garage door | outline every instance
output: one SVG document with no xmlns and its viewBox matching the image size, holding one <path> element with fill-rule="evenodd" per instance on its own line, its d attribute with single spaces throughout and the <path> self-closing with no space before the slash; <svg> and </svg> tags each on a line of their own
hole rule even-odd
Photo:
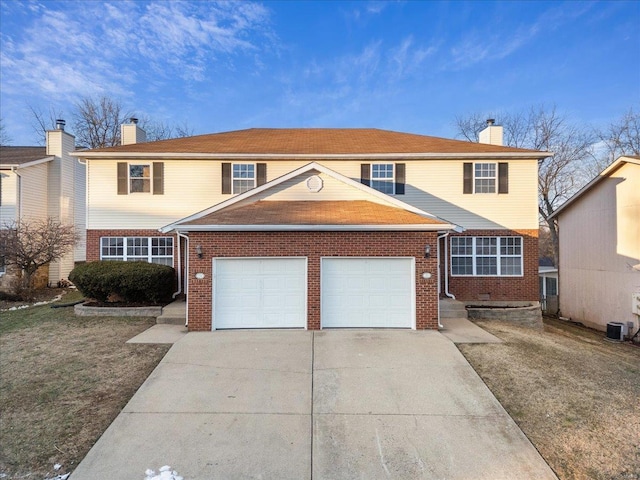
<svg viewBox="0 0 640 480">
<path fill-rule="evenodd" d="M 214 259 L 213 304 L 213 329 L 240 328 L 306 328 L 306 258 L 242 258 L 240 259 Z"/>
<path fill-rule="evenodd" d="M 414 315 L 414 258 L 388 258 L 323 258 L 321 265 L 321 305 L 322 327 L 353 327 L 370 328 L 374 327 L 399 328 L 412 328 Z"/>
</svg>

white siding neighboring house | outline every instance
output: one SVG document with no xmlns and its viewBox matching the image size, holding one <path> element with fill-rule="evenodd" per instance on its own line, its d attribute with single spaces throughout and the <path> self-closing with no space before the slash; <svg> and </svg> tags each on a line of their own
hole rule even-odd
<svg viewBox="0 0 640 480">
<path fill-rule="evenodd" d="M 63 123 L 58 129 L 47 132 L 45 147 L 36 147 L 6 146 L 0 147 L 0 224 L 3 226 L 22 219 L 44 219 L 52 217 L 64 223 L 75 225 L 81 239 L 72 252 L 59 261 L 52 263 L 49 267 L 48 284 L 55 285 L 61 280 L 67 278 L 76 261 L 83 261 L 86 257 L 86 214 L 85 199 L 86 167 L 68 154 L 75 150 L 75 138 L 63 130 Z M 7 288 L 10 281 L 10 273 L 4 267 L 0 267 L 0 288 Z"/>
<path fill-rule="evenodd" d="M 621 322 L 635 332 L 640 328 L 640 322 L 637 314 L 632 313 L 632 295 L 640 292 L 640 156 L 622 156 L 614 162 L 554 213 L 559 229 L 559 265 L 560 311 L 563 316 L 600 330 L 605 330 L 608 322 Z"/>
</svg>

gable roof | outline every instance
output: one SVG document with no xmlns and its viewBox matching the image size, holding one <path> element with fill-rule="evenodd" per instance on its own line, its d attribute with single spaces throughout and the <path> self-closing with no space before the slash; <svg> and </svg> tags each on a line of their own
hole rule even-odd
<svg viewBox="0 0 640 480">
<path fill-rule="evenodd" d="M 193 231 L 293 230 L 464 230 L 458 226 L 357 182 L 317 163 L 312 162 L 261 186 L 238 195 L 202 211 L 161 228 L 164 233 L 174 230 Z M 385 203 L 363 200 L 307 201 L 293 201 L 261 200 L 247 204 L 246 200 L 298 176 L 312 172 L 320 172 L 339 180 L 348 188 L 355 188 Z"/>
<path fill-rule="evenodd" d="M 555 218 L 572 205 L 588 191 L 615 172 L 625 164 L 634 164 L 640 166 L 640 156 L 630 155 L 632 156 L 621 156 L 607 167 L 597 176 L 577 192 L 556 210 L 549 218 Z"/>
<path fill-rule="evenodd" d="M 483 155 L 536 158 L 549 156 L 549 152 L 544 152 L 399 132 L 369 128 L 292 128 L 286 129 L 264 128 L 248 129 L 120 146 L 76 152 L 71 155 L 86 158 L 119 158 L 151 156 L 167 156 L 173 158 L 231 158 L 235 157 L 284 159 L 289 158 L 353 158 L 377 156 L 394 158 L 472 156 Z"/>
<path fill-rule="evenodd" d="M 12 167 L 24 167 L 41 162 L 38 161 L 50 161 L 55 157 L 46 155 L 46 147 L 28 146 L 0 146 L 0 166 L 7 168 Z"/>
</svg>

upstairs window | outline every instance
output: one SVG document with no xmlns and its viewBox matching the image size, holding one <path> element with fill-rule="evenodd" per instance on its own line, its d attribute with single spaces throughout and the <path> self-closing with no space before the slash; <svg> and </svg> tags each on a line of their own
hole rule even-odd
<svg viewBox="0 0 640 480">
<path fill-rule="evenodd" d="M 395 186 L 394 173 L 394 164 L 371 164 L 371 187 L 383 193 L 390 194 L 395 194 L 394 184 Z"/>
<path fill-rule="evenodd" d="M 496 162 L 480 162 L 476 163 L 466 162 L 463 165 L 463 194 L 479 194 L 490 193 L 507 194 L 509 190 L 509 164 L 506 162 L 494 163 Z"/>
<path fill-rule="evenodd" d="M 232 168 L 233 176 L 232 178 L 233 192 L 235 194 L 243 193 L 254 188 L 256 185 L 255 164 L 233 164 L 233 170 Z"/>
<path fill-rule="evenodd" d="M 496 193 L 496 163 L 476 163 L 474 166 L 474 193 Z"/>
<path fill-rule="evenodd" d="M 379 164 L 361 164 L 361 175 L 360 182 L 383 193 L 391 195 L 401 195 L 405 194 L 405 188 L 406 166 L 404 163 L 381 163 Z"/>
<path fill-rule="evenodd" d="M 151 166 L 148 164 L 129 164 L 129 177 L 130 187 L 129 189 L 130 193 L 147 193 L 151 192 Z"/>
</svg>

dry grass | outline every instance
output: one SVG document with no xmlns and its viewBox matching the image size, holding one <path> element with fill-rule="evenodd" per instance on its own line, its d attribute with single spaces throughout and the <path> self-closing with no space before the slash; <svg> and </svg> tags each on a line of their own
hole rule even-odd
<svg viewBox="0 0 640 480">
<path fill-rule="evenodd" d="M 0 474 L 4 473 L 9 478 L 43 478 L 54 475 L 52 466 L 57 462 L 64 467 L 55 474 L 72 471 L 169 349 L 166 345 L 132 345 L 124 342 L 152 325 L 154 320 L 149 318 L 75 317 L 72 308 L 53 309 L 46 305 L 17 311 L 0 312 L 0 371 L 2 386 L 0 390 Z M 66 296 L 61 302 L 68 302 L 77 298 Z"/>
<path fill-rule="evenodd" d="M 640 479 L 640 348 L 627 344 L 611 343 L 605 340 L 602 333 L 551 319 L 545 319 L 545 331 L 537 331 L 502 322 L 476 322 L 482 327 L 505 341 L 501 344 L 458 345 L 460 349 L 498 399 L 561 479 Z"/>
</svg>

